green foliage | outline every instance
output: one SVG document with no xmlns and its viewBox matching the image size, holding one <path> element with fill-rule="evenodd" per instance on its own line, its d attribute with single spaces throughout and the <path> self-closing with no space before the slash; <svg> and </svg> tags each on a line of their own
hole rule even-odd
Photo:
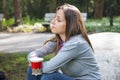
<svg viewBox="0 0 120 80">
<path fill-rule="evenodd" d="M 26 16 L 27 13 L 30 17 L 31 18 L 35 17 L 36 18 L 41 18 L 42 19 L 43 18 L 45 13 L 48 12 L 48 8 L 49 10 L 48 5 L 48 0 L 21 0 L 21 3 L 22 7 L 21 5 L 22 11 L 23 16 Z"/>
<path fill-rule="evenodd" d="M 38 22 L 43 22 L 44 20 L 43 19 L 33 18 L 35 17 L 31 18 L 30 17 L 28 14 L 26 17 L 23 17 L 23 24 L 26 24 L 33 25 Z"/>
<path fill-rule="evenodd" d="M 11 18 L 7 20 L 4 18 L 2 20 L 2 26 L 4 27 L 8 26 L 13 25 L 15 20 L 13 19 L 15 18 Z"/>
<path fill-rule="evenodd" d="M 15 19 L 11 18 L 7 20 L 4 18 L 3 18 L 1 22 L 2 27 L 0 27 L 0 31 L 6 31 L 9 27 L 9 26 L 13 25 L 15 21 L 13 20 Z"/>
<path fill-rule="evenodd" d="M 81 12 L 88 12 L 87 8 L 89 5 L 89 9 L 93 9 L 94 8 L 90 5 L 94 4 L 91 2 L 94 0 L 64 0 L 64 3 L 68 3 L 74 5 L 79 9 L 80 9 Z M 62 2 L 62 1 L 61 0 L 61 2 Z"/>
<path fill-rule="evenodd" d="M 50 12 L 50 3 L 57 3 L 52 5 L 54 6 L 51 7 L 57 7 L 54 5 L 58 4 L 57 6 L 62 4 L 66 2 L 67 3 L 69 3 L 76 6 L 77 7 L 82 11 L 80 12 L 86 12 L 88 13 L 88 17 L 90 18 L 93 17 L 94 9 L 94 1 L 96 0 L 52 0 L 54 1 L 48 0 L 20 0 L 20 5 L 22 13 L 22 16 L 25 17 L 27 13 L 32 19 L 33 17 L 42 19 L 44 16 L 44 14 Z M 119 10 L 120 8 L 119 3 L 120 5 L 120 0 L 104 0 L 104 7 L 103 12 L 104 16 L 108 16 L 108 7 L 109 9 L 110 5 L 113 5 L 113 10 L 114 16 L 120 16 L 120 10 Z M 6 3 L 6 11 L 5 9 L 7 17 L 8 18 L 10 18 L 14 16 L 14 13 L 13 0 L 7 0 Z M 3 12 L 3 4 L 1 0 L 0 3 L 0 12 Z"/>
<path fill-rule="evenodd" d="M 4 19 L 2 21 L 2 29 L 5 30 L 3 29 L 7 28 L 7 31 L 10 32 L 41 32 L 50 31 L 50 27 L 47 28 L 41 25 L 41 22 L 45 22 L 44 21 L 43 19 L 33 18 L 31 20 L 30 16 L 25 16 L 27 17 L 23 17 L 23 25 L 19 25 L 19 26 L 13 28 L 9 27 L 10 25 L 14 24 L 14 19 L 12 18 L 8 20 Z M 101 19 L 87 19 L 87 21 L 85 21 L 85 25 L 88 33 L 103 32 L 120 32 L 120 16 L 116 16 L 118 17 L 114 17 L 113 20 L 113 26 L 110 26 L 109 17 L 105 17 Z"/>
<path fill-rule="evenodd" d="M 101 32 L 120 32 L 120 22 L 119 24 L 120 20 L 120 17 L 114 17 L 113 26 L 110 26 L 109 19 L 110 18 L 105 18 L 101 19 L 97 20 L 99 19 L 88 19 L 85 23 L 86 29 L 88 33 L 92 33 Z"/>
<path fill-rule="evenodd" d="M 8 18 L 10 18 L 14 16 L 13 14 L 14 14 L 13 0 L 6 0 L 6 11 L 5 9 L 7 17 Z M 3 7 L 3 5 L 0 5 L 0 7 Z M 2 3 L 2 0 L 1 1 Z"/>
<path fill-rule="evenodd" d="M 30 17 L 28 14 L 26 17 L 23 17 L 23 24 L 31 24 Z"/>
</svg>

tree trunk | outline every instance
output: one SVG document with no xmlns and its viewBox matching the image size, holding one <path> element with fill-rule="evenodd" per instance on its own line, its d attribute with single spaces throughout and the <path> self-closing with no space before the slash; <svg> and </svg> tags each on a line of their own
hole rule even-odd
<svg viewBox="0 0 120 80">
<path fill-rule="evenodd" d="M 6 11 L 6 0 L 3 0 L 3 15 L 5 16 L 2 16 L 6 19 L 7 18 Z"/>
<path fill-rule="evenodd" d="M 14 26 L 17 26 L 18 24 L 22 24 L 22 16 L 20 8 L 20 0 L 14 0 L 14 9 L 15 21 Z"/>
<path fill-rule="evenodd" d="M 94 0 L 94 17 L 98 19 L 101 19 L 103 16 L 103 10 L 104 4 L 104 0 Z"/>
</svg>

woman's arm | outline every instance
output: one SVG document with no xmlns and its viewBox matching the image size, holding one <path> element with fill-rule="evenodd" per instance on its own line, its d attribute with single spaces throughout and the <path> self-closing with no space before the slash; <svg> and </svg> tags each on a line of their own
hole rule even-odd
<svg viewBox="0 0 120 80">
<path fill-rule="evenodd" d="M 43 73 L 51 73 L 55 71 L 60 68 L 60 67 L 68 62 L 73 59 L 78 55 L 80 54 L 77 52 L 79 48 L 78 49 L 78 44 L 76 43 L 72 43 L 70 44 L 64 45 L 61 49 L 57 54 L 57 55 L 50 60 L 51 61 L 43 62 L 43 70 L 42 68 Z"/>
<path fill-rule="evenodd" d="M 51 53 L 53 53 L 55 50 L 56 46 L 56 42 L 49 41 L 44 45 L 40 47 L 40 48 L 35 50 L 35 51 L 30 52 L 28 56 L 28 60 L 32 57 L 38 57 L 36 56 L 40 57 L 43 57 L 48 54 Z"/>
</svg>

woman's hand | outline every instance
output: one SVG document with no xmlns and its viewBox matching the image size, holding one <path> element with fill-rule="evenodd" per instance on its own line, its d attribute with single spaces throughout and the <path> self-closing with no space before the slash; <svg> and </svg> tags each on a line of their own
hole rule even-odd
<svg viewBox="0 0 120 80">
<path fill-rule="evenodd" d="M 28 55 L 28 60 L 30 63 L 30 58 L 34 57 L 38 57 L 37 53 L 33 52 L 30 52 Z"/>
<path fill-rule="evenodd" d="M 28 66 L 31 66 L 31 63 L 29 63 Z"/>
</svg>

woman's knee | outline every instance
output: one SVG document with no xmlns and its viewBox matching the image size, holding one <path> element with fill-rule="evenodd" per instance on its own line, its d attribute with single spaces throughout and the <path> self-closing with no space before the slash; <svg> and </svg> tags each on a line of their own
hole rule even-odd
<svg viewBox="0 0 120 80">
<path fill-rule="evenodd" d="M 58 73 L 45 73 L 47 74 L 42 74 L 41 80 L 55 80 L 56 77 Z"/>
<path fill-rule="evenodd" d="M 58 72 L 54 72 L 54 73 L 43 74 L 41 78 L 41 80 L 74 80 L 74 79 L 66 75 L 62 74 Z"/>
<path fill-rule="evenodd" d="M 32 69 L 31 66 L 28 66 L 27 72 L 30 73 L 32 73 Z"/>
</svg>

